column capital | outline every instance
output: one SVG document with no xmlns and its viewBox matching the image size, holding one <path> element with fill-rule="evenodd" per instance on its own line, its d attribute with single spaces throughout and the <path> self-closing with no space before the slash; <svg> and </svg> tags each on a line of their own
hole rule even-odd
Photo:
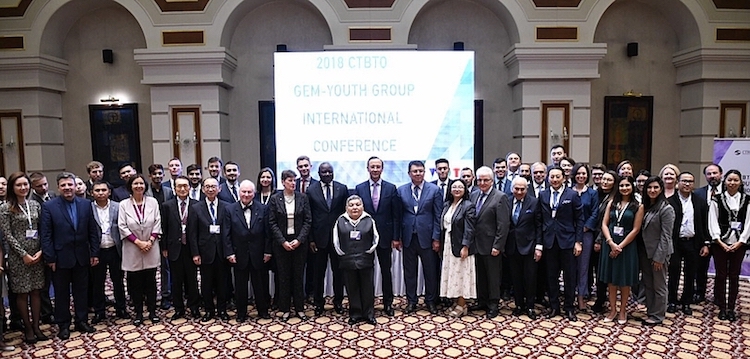
<svg viewBox="0 0 750 359">
<path fill-rule="evenodd" d="M 223 47 L 207 48 L 185 47 L 187 48 L 134 49 L 134 59 L 143 69 L 143 79 L 140 83 L 153 86 L 168 85 L 200 85 L 213 84 L 228 88 L 233 88 L 232 75 L 237 66 L 237 58 Z"/>
<path fill-rule="evenodd" d="M 49 90 L 55 92 L 66 92 L 65 80 L 69 69 L 67 61 L 53 56 L 46 55 L 36 56 L 0 57 L 0 89 L 40 89 Z"/>
<path fill-rule="evenodd" d="M 532 80 L 550 80 L 554 81 L 567 80 L 589 80 L 599 78 L 598 63 L 607 54 L 607 45 L 602 43 L 587 44 L 547 43 L 535 43 L 533 44 L 515 44 L 504 56 L 504 63 L 509 70 L 509 84 L 514 85 L 520 82 Z"/>
<path fill-rule="evenodd" d="M 673 57 L 673 64 L 677 70 L 676 77 L 676 84 L 684 84 L 701 81 L 712 80 L 746 81 L 750 80 L 750 72 L 746 70 L 750 67 L 750 49 L 733 47 L 729 48 L 707 48 L 693 48 L 677 52 Z"/>
</svg>

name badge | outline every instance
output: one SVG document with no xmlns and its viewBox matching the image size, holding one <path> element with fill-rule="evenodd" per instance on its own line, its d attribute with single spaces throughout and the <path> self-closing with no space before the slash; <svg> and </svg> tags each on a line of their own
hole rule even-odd
<svg viewBox="0 0 750 359">
<path fill-rule="evenodd" d="M 613 230 L 614 234 L 620 236 L 624 236 L 624 228 L 619 226 L 614 226 Z"/>
<path fill-rule="evenodd" d="M 360 231 L 352 230 L 354 231 L 350 231 L 350 240 L 354 240 L 358 241 L 361 240 L 361 233 Z"/>
<path fill-rule="evenodd" d="M 553 209 L 551 213 L 551 217 L 554 218 L 556 217 L 556 209 Z"/>
<path fill-rule="evenodd" d="M 209 228 L 211 234 L 220 234 L 220 225 L 210 225 Z"/>
<path fill-rule="evenodd" d="M 732 230 L 742 231 L 742 222 L 735 221 L 731 221 L 733 222 L 730 222 L 730 226 Z"/>
<path fill-rule="evenodd" d="M 415 205 L 413 208 L 414 208 L 414 213 L 417 213 L 418 211 L 418 206 Z"/>
<path fill-rule="evenodd" d="M 186 233 L 186 224 L 182 224 L 181 227 L 183 235 L 184 234 Z"/>
<path fill-rule="evenodd" d="M 38 232 L 37 230 L 29 229 L 27 230 L 26 231 L 26 238 L 29 239 L 37 239 L 38 237 Z"/>
</svg>

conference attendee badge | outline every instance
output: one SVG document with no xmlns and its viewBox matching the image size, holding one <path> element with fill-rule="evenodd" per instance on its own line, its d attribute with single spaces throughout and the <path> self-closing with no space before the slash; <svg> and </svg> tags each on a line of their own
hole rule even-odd
<svg viewBox="0 0 750 359">
<path fill-rule="evenodd" d="M 354 240 L 358 241 L 361 240 L 361 232 L 356 230 L 352 230 L 351 232 L 350 230 L 350 240 Z"/>
<path fill-rule="evenodd" d="M 622 236 L 624 236 L 624 228 L 619 226 L 614 226 L 613 230 L 615 235 Z"/>
<path fill-rule="evenodd" d="M 29 239 L 37 239 L 38 237 L 38 231 L 33 229 L 30 229 L 26 230 L 26 238 Z"/>
<path fill-rule="evenodd" d="M 551 216 L 553 218 L 557 217 L 556 216 L 556 209 L 552 209 Z"/>
<path fill-rule="evenodd" d="M 211 234 L 220 234 L 220 226 L 218 225 L 210 225 L 209 228 Z"/>
<path fill-rule="evenodd" d="M 186 232 L 186 224 L 181 224 L 182 233 L 185 234 Z"/>
<path fill-rule="evenodd" d="M 742 222 L 735 221 L 731 221 L 733 222 L 730 222 L 730 226 L 732 230 L 742 231 Z"/>
</svg>

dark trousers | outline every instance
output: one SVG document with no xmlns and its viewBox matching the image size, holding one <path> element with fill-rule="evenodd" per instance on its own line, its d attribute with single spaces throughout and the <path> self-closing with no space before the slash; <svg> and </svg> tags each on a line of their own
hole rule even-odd
<svg viewBox="0 0 750 359">
<path fill-rule="evenodd" d="M 252 268 L 252 265 L 248 264 L 247 268 L 242 269 L 234 268 L 234 276 L 235 298 L 238 317 L 247 317 L 248 296 L 248 282 L 251 281 L 254 293 L 257 310 L 259 315 L 268 313 L 269 307 L 269 278 L 267 268 L 257 269 Z"/>
<path fill-rule="evenodd" d="M 151 268 L 138 271 L 127 271 L 128 291 L 134 306 L 136 317 L 142 317 L 144 300 L 150 315 L 156 315 L 156 268 Z"/>
<path fill-rule="evenodd" d="M 709 265 L 710 265 L 711 254 L 707 255 L 709 256 L 703 257 L 699 256 L 696 260 L 696 272 L 694 292 L 696 294 L 705 297 L 707 286 Z"/>
<path fill-rule="evenodd" d="M 278 303 L 278 307 L 281 312 L 290 312 L 292 296 L 294 297 L 294 306 L 296 312 L 303 312 L 305 295 L 303 286 L 303 276 L 305 268 L 305 261 L 309 250 L 307 244 L 303 243 L 296 249 L 292 251 L 287 251 L 279 245 L 274 245 L 274 255 L 276 259 L 277 269 L 277 274 L 279 278 L 279 285 L 276 289 L 277 293 L 274 300 Z"/>
<path fill-rule="evenodd" d="M 329 258 L 330 259 L 333 281 L 334 296 L 333 303 L 336 305 L 341 305 L 344 296 L 343 293 L 344 283 L 339 266 L 339 259 L 332 244 L 324 248 L 318 248 L 318 251 L 315 255 L 315 266 L 313 271 L 314 275 L 314 303 L 317 308 L 321 308 L 325 305 L 324 292 L 325 288 L 324 284 Z"/>
<path fill-rule="evenodd" d="M 212 316 L 217 313 L 226 313 L 227 309 L 227 292 L 226 279 L 230 274 L 229 268 L 224 259 L 217 256 L 211 264 L 201 264 L 200 268 L 201 274 L 201 291 L 205 310 L 207 315 Z M 214 304 L 214 296 L 216 296 L 216 304 Z"/>
<path fill-rule="evenodd" d="M 349 302 L 349 315 L 350 319 L 359 320 L 361 319 L 374 318 L 374 288 L 373 277 L 374 269 L 371 267 L 362 269 L 351 269 L 343 270 L 343 275 L 345 276 L 346 286 Z"/>
<path fill-rule="evenodd" d="M 716 270 L 716 277 L 714 287 L 715 301 L 718 307 L 722 310 L 735 310 L 739 289 L 739 278 L 743 261 L 747 246 L 743 246 L 735 252 L 726 252 L 717 244 L 713 244 L 713 251 L 714 259 Z M 728 300 L 726 293 L 727 289 L 727 278 L 729 283 L 729 291 Z"/>
<path fill-rule="evenodd" d="M 410 305 L 418 303 L 417 290 L 418 264 L 418 260 L 421 260 L 425 284 L 425 303 L 434 303 L 437 298 L 438 278 L 437 268 L 438 258 L 437 253 L 430 248 L 423 249 L 419 244 L 417 235 L 413 233 L 411 243 L 403 249 L 403 268 L 407 299 Z"/>
<path fill-rule="evenodd" d="M 536 283 L 536 297 L 543 299 L 548 290 L 547 271 L 547 255 L 543 254 L 539 262 L 537 262 L 537 274 L 538 272 Z"/>
<path fill-rule="evenodd" d="M 509 260 L 502 261 L 501 280 L 501 284 L 500 289 L 501 291 L 501 295 L 511 292 L 514 288 L 514 282 L 512 278 L 512 273 Z"/>
<path fill-rule="evenodd" d="M 113 286 L 113 290 L 115 299 L 115 309 L 119 311 L 126 311 L 126 299 L 123 279 L 124 275 L 121 266 L 121 259 L 116 247 L 106 248 L 100 249 L 99 260 L 99 264 L 91 268 L 91 274 L 93 278 L 93 300 L 92 305 L 96 314 L 104 315 L 106 307 L 105 283 L 108 269 Z"/>
<path fill-rule="evenodd" d="M 172 284 L 171 292 L 175 311 L 185 311 L 185 300 L 187 300 L 187 306 L 192 312 L 197 312 L 200 305 L 201 298 L 198 287 L 197 274 L 197 268 L 192 259 L 188 245 L 182 245 L 179 257 L 174 261 L 170 261 Z"/>
<path fill-rule="evenodd" d="M 170 264 L 168 259 L 162 256 L 161 259 L 160 276 L 161 280 L 160 285 L 161 300 L 163 301 L 167 300 L 168 301 L 172 299 L 171 293 L 172 281 Z"/>
<path fill-rule="evenodd" d="M 485 306 L 489 309 L 496 309 L 501 295 L 500 288 L 501 287 L 502 255 L 495 256 L 489 255 L 480 255 L 475 255 L 476 279 L 476 285 L 477 301 L 479 306 Z"/>
<path fill-rule="evenodd" d="M 513 272 L 513 283 L 515 304 L 517 308 L 526 309 L 534 309 L 536 287 L 537 263 L 534 259 L 534 254 L 524 255 L 517 253 L 511 255 L 509 259 L 511 271 Z"/>
<path fill-rule="evenodd" d="M 62 328 L 68 328 L 71 322 L 70 303 L 72 285 L 72 297 L 74 301 L 75 319 L 75 323 L 83 323 L 88 321 L 88 303 L 87 299 L 89 274 L 90 266 L 84 266 L 77 264 L 71 268 L 56 268 L 53 275 L 53 282 L 55 290 L 55 322 Z"/>
<path fill-rule="evenodd" d="M 668 302 L 672 304 L 677 304 L 690 305 L 693 301 L 694 287 L 690 284 L 693 283 L 695 278 L 697 259 L 699 256 L 698 250 L 696 250 L 692 239 L 688 240 L 682 240 L 678 238 L 673 239 L 674 252 L 670 258 L 668 270 L 669 279 L 668 280 Z M 681 273 L 684 273 L 684 282 L 681 300 L 678 301 L 678 287 Z"/>
<path fill-rule="evenodd" d="M 392 260 L 392 247 L 385 248 L 377 247 L 376 251 L 377 253 L 377 258 L 379 263 L 382 280 L 381 284 L 382 290 L 382 302 L 385 307 L 392 305 L 394 296 L 393 289 L 392 270 L 391 272 Z"/>
<path fill-rule="evenodd" d="M 315 259 L 317 254 L 306 248 L 307 252 L 305 262 L 303 266 L 304 278 L 304 293 L 305 297 L 313 297 L 315 293 Z"/>
<path fill-rule="evenodd" d="M 560 292 L 559 279 L 561 269 L 563 273 L 564 291 L 564 310 L 569 311 L 574 310 L 576 275 L 576 261 L 572 249 L 561 249 L 556 241 L 552 248 L 544 250 L 544 256 L 546 256 L 548 292 L 551 309 L 559 309 L 560 304 L 559 299 Z"/>
</svg>

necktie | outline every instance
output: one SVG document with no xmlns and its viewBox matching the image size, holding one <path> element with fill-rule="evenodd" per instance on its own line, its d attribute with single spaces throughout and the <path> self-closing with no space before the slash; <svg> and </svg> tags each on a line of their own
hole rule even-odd
<svg viewBox="0 0 750 359">
<path fill-rule="evenodd" d="M 186 225 L 187 219 L 187 215 L 186 217 L 185 215 L 183 219 L 183 212 L 184 214 L 186 210 L 186 202 L 188 201 L 182 201 L 180 207 L 180 211 L 181 223 L 182 225 Z M 183 245 L 186 244 L 186 234 L 183 230 L 183 232 L 181 236 L 181 242 Z"/>
<path fill-rule="evenodd" d="M 537 199 L 539 197 L 539 193 L 543 190 L 541 184 L 540 184 L 536 186 L 536 195 Z"/>
<path fill-rule="evenodd" d="M 194 187 L 191 191 L 191 196 L 189 196 L 193 199 L 196 199 L 196 190 Z"/>
<path fill-rule="evenodd" d="M 237 201 L 238 197 L 237 190 L 236 192 L 236 188 L 233 184 L 233 186 L 231 186 L 231 189 L 232 195 L 235 201 Z"/>
<path fill-rule="evenodd" d="M 216 222 L 216 219 L 215 206 L 213 202 L 211 202 L 210 205 L 210 211 L 212 222 L 215 226 Z"/>
<path fill-rule="evenodd" d="M 331 190 L 330 184 L 326 184 L 326 203 L 329 209 L 331 208 L 332 199 Z"/>
<path fill-rule="evenodd" d="M 513 215 L 513 220 L 514 224 L 517 224 L 520 213 L 522 202 L 520 201 L 516 201 L 514 210 Z"/>
<path fill-rule="evenodd" d="M 304 179 L 300 179 L 300 181 L 301 193 L 305 193 L 306 187 L 306 181 Z"/>
<path fill-rule="evenodd" d="M 476 206 L 476 215 L 478 215 L 483 205 L 484 200 L 486 196 L 486 195 L 483 191 L 478 199 Z"/>
<path fill-rule="evenodd" d="M 716 186 L 712 186 L 711 189 L 711 196 L 709 198 L 709 203 L 711 199 L 716 195 L 717 191 Z"/>
<path fill-rule="evenodd" d="M 497 189 L 501 191 L 504 191 L 503 181 L 502 179 L 498 181 L 497 185 Z"/>
<path fill-rule="evenodd" d="M 420 190 L 419 186 L 415 186 L 413 192 L 414 199 L 417 204 L 418 204 L 419 200 Z"/>
<path fill-rule="evenodd" d="M 559 195 L 557 191 L 553 191 L 553 209 L 556 209 L 558 204 L 558 195 Z"/>
<path fill-rule="evenodd" d="M 372 196 L 372 201 L 375 211 L 377 211 L 379 203 L 379 188 L 378 190 L 379 182 L 378 184 L 377 182 L 373 184 L 373 188 L 371 196 Z"/>
<path fill-rule="evenodd" d="M 75 201 L 68 203 L 68 209 L 71 220 L 73 224 L 74 230 L 77 230 L 77 211 L 75 207 Z"/>
<path fill-rule="evenodd" d="M 442 183 L 441 184 L 441 193 L 443 194 L 443 198 L 447 197 L 446 196 L 446 183 L 444 182 Z"/>
</svg>

